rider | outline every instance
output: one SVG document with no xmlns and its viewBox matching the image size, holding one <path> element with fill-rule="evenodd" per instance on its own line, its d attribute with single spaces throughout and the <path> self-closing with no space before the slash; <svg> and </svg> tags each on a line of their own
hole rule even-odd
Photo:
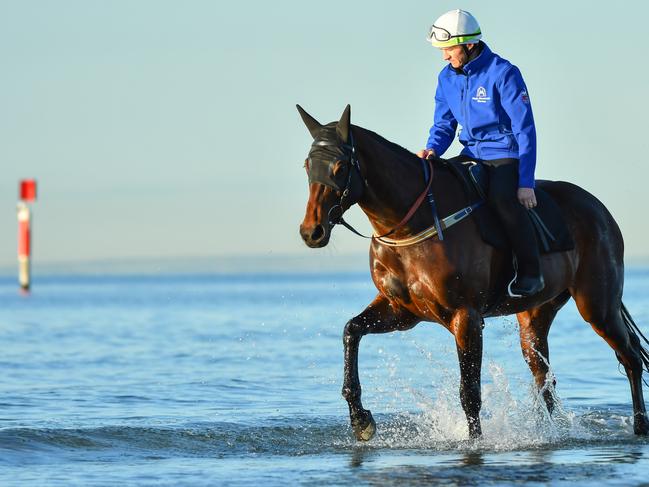
<svg viewBox="0 0 649 487">
<path fill-rule="evenodd" d="M 526 211 L 536 206 L 534 170 L 536 162 L 536 132 L 528 92 L 518 68 L 491 51 L 481 39 L 481 31 L 477 21 L 468 11 L 454 10 L 442 15 L 432 24 L 427 40 L 441 50 L 443 59 L 449 63 L 439 74 L 435 100 L 434 122 L 425 148 L 417 153 L 418 157 L 442 156 L 451 143 L 459 122 L 461 126 L 459 140 L 465 146 L 460 155 L 485 163 L 489 177 L 488 203 L 499 214 L 516 258 L 517 273 L 509 287 L 510 296 L 530 296 L 545 288 L 534 230 Z"/>
</svg>

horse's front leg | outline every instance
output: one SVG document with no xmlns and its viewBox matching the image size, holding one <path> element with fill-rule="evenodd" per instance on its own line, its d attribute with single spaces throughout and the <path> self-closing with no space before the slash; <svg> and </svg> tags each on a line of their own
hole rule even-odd
<svg viewBox="0 0 649 487">
<path fill-rule="evenodd" d="M 376 430 L 375 423 L 370 411 L 363 408 L 361 401 L 361 389 L 358 371 L 358 356 L 359 344 L 362 336 L 373 333 L 384 333 L 399 330 L 406 330 L 414 327 L 420 320 L 405 309 L 393 309 L 385 297 L 378 295 L 372 303 L 361 313 L 349 321 L 344 328 L 343 340 L 344 346 L 344 378 L 342 394 L 348 403 L 349 407 L 351 423 L 355 436 L 358 440 L 367 441 L 372 438 Z"/>
<path fill-rule="evenodd" d="M 479 414 L 481 407 L 481 372 L 482 350 L 482 328 L 483 320 L 480 314 L 472 309 L 463 309 L 458 311 L 453 315 L 451 330 L 455 336 L 461 376 L 460 383 L 460 399 L 467 418 L 470 438 L 477 438 L 482 434 Z"/>
</svg>

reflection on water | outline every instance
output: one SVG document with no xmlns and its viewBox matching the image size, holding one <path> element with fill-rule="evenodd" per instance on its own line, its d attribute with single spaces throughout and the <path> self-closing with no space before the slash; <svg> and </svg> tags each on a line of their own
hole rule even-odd
<svg viewBox="0 0 649 487">
<path fill-rule="evenodd" d="M 341 479 L 349 482 L 362 481 L 374 485 L 436 485 L 468 485 L 534 483 L 553 484 L 568 482 L 601 482 L 624 485 L 633 484 L 646 473 L 645 463 L 649 454 L 649 440 L 641 438 L 636 440 L 618 442 L 612 445 L 600 445 L 588 443 L 553 449 L 545 447 L 526 451 L 491 452 L 487 451 L 445 452 L 418 449 L 408 450 L 395 450 L 373 449 L 365 445 L 352 448 L 348 458 L 349 469 Z"/>
<path fill-rule="evenodd" d="M 420 451 L 405 452 L 401 453 L 372 451 L 357 449 L 351 453 L 347 481 L 360 480 L 373 485 L 436 485 L 469 485 L 530 483 L 603 482 L 624 485 L 634 484 L 641 475 L 630 470 L 633 465 L 646 460 L 646 446 L 629 450 L 621 445 L 617 447 L 598 447 L 582 449 L 541 450 L 504 453 L 493 453 L 473 452 L 450 454 Z M 620 469 L 621 464 L 627 468 Z"/>
<path fill-rule="evenodd" d="M 484 464 L 484 459 L 482 453 L 478 452 L 468 452 L 463 455 L 462 462 L 465 466 L 479 466 Z"/>
<path fill-rule="evenodd" d="M 367 458 L 372 456 L 372 455 L 376 456 L 376 453 L 373 452 L 362 447 L 356 447 L 352 449 L 349 463 L 350 467 L 355 468 L 361 467 L 363 463 Z"/>
</svg>

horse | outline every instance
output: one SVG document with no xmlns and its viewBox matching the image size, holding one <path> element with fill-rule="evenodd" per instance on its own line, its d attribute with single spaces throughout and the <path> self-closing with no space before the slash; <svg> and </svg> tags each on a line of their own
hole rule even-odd
<svg viewBox="0 0 649 487">
<path fill-rule="evenodd" d="M 376 433 L 376 423 L 370 411 L 362 407 L 358 365 L 359 344 L 364 335 L 409 330 L 422 321 L 439 323 L 454 336 L 460 368 L 460 402 L 466 416 L 470 438 L 481 437 L 481 371 L 484 317 L 517 314 L 522 352 L 549 412 L 554 408 L 552 389 L 556 383 L 548 379 L 549 361 L 548 332 L 557 313 L 572 296 L 582 318 L 607 342 L 624 368 L 630 385 L 633 405 L 634 434 L 648 435 L 649 425 L 642 392 L 642 373 L 649 365 L 649 357 L 638 336 L 644 337 L 622 303 L 624 270 L 622 233 L 611 214 L 599 200 L 577 185 L 559 181 L 537 181 L 537 186 L 546 191 L 559 206 L 575 242 L 574 249 L 542 255 L 541 266 L 546 285 L 537 295 L 519 298 L 508 297 L 502 291 L 507 285 L 512 264 L 512 254 L 483 242 L 474 218 L 467 218 L 445 231 L 442 239 L 433 237 L 400 246 L 385 245 L 383 235 L 402 242 L 432 226 L 433 217 L 430 207 L 412 205 L 413 199 L 427 186 L 421 159 L 413 153 L 369 130 L 351 124 L 351 110 L 348 104 L 339 121 L 322 125 L 298 105 L 298 110 L 313 140 L 305 166 L 309 179 L 309 194 L 305 216 L 300 226 L 301 237 L 308 247 L 321 248 L 328 244 L 333 226 L 342 221 L 343 212 L 357 203 L 369 220 L 375 232 L 370 244 L 370 267 L 372 279 L 378 291 L 373 301 L 360 313 L 344 324 L 344 373 L 342 394 L 348 404 L 351 426 L 357 441 L 369 441 Z M 466 204 L 466 197 L 461 182 L 438 158 L 432 158 L 428 182 L 436 201 L 438 215 L 447 215 Z"/>
</svg>

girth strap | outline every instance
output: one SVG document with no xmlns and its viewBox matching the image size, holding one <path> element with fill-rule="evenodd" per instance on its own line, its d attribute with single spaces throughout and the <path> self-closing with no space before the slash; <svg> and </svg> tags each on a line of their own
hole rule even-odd
<svg viewBox="0 0 649 487">
<path fill-rule="evenodd" d="M 391 239 L 384 236 L 375 236 L 372 238 L 385 245 L 395 247 L 402 247 L 416 244 L 433 237 L 438 234 L 437 226 L 431 226 L 415 235 L 402 239 Z M 485 201 L 480 201 L 468 207 L 462 209 L 441 220 L 440 225 L 441 228 L 446 229 L 464 219 L 472 213 L 476 209 L 482 205 Z"/>
</svg>

